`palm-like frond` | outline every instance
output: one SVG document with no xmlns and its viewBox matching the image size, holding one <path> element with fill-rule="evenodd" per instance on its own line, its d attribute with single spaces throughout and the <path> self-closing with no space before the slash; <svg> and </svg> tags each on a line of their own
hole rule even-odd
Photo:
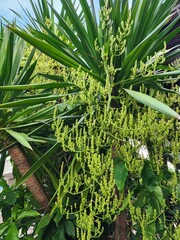
<svg viewBox="0 0 180 240">
<path fill-rule="evenodd" d="M 113 63 L 116 68 L 119 69 L 116 75 L 115 82 L 129 78 L 135 62 L 146 61 L 147 56 L 153 56 L 157 52 L 163 49 L 164 45 L 164 42 L 169 42 L 179 31 L 179 29 L 175 29 L 169 34 L 169 32 L 178 20 L 176 17 L 169 26 L 164 27 L 168 21 L 172 9 L 176 2 L 172 1 L 150 1 L 132 0 L 132 8 L 130 11 L 128 1 L 120 1 L 122 0 L 110 1 L 99 1 L 99 4 L 102 10 L 100 15 L 103 15 L 103 11 L 107 11 L 107 7 L 112 10 L 107 14 L 109 19 L 105 30 L 103 26 L 105 23 L 101 16 L 98 20 L 94 13 L 94 6 L 89 7 L 88 1 L 80 1 L 81 13 L 83 20 L 79 17 L 80 15 L 77 11 L 75 2 L 62 0 L 62 10 L 60 14 L 54 9 L 53 5 L 45 6 L 51 8 L 51 16 L 48 10 L 47 15 L 45 10 L 44 1 L 43 1 L 37 5 L 31 1 L 35 14 L 38 15 L 35 20 L 31 17 L 31 21 L 39 27 L 32 25 L 33 29 L 30 31 L 35 37 L 35 39 L 24 32 L 13 28 L 11 29 L 20 35 L 43 52 L 67 66 L 69 66 L 70 58 L 77 62 L 77 64 L 90 70 L 95 74 L 102 78 L 105 78 L 105 71 L 102 62 L 103 60 L 101 54 L 97 51 L 96 44 L 101 48 L 106 45 L 106 53 L 108 56 L 108 62 L 110 62 L 109 50 L 110 46 L 110 38 L 116 36 L 118 31 L 121 30 L 120 34 L 123 35 L 123 28 L 129 24 L 129 33 L 125 39 L 123 39 L 126 43 L 124 47 L 124 53 L 114 55 Z M 57 28 L 61 33 L 61 39 L 64 35 L 69 42 L 67 44 L 56 37 L 52 29 L 44 24 L 44 19 L 42 10 L 42 6 L 44 6 L 44 14 L 51 19 L 52 15 L 57 18 Z M 57 55 L 59 51 L 65 54 L 62 58 L 58 58 Z M 50 51 L 51 46 L 57 53 Z M 166 57 L 168 58 L 171 54 L 167 52 Z M 46 32 L 45 34 L 41 32 L 42 28 Z M 67 62 L 63 61 L 68 57 Z M 40 42 L 44 40 L 48 43 Z M 72 48 L 68 47 L 70 46 L 75 46 Z M 55 25 L 54 20 L 52 25 Z"/>
<path fill-rule="evenodd" d="M 87 0 L 80 0 L 79 5 L 79 11 L 77 11 L 77 6 L 74 1 L 69 1 L 61 0 L 62 8 L 60 13 L 51 5 L 42 0 L 37 5 L 31 2 L 35 15 L 41 14 L 36 20 L 28 15 L 33 25 L 29 29 L 31 33 L 29 33 L 13 27 L 9 28 L 41 51 L 65 66 L 77 69 L 81 66 L 81 70 L 86 72 L 105 85 L 108 78 L 111 78 L 111 83 L 113 90 L 113 94 L 124 88 L 134 87 L 134 89 L 138 89 L 142 84 L 148 87 L 163 90 L 162 83 L 162 79 L 166 79 L 177 80 L 180 70 L 178 69 L 172 73 L 171 69 L 167 66 L 163 66 L 165 59 L 169 62 L 171 58 L 175 58 L 180 53 L 177 47 L 170 50 L 166 50 L 165 43 L 167 43 L 180 32 L 180 28 L 172 29 L 180 17 L 175 17 L 171 23 L 167 25 L 171 12 L 177 1 L 165 1 L 159 0 L 155 2 L 153 0 L 147 1 L 137 0 L 133 0 L 131 10 L 129 6 L 129 1 L 115 0 L 99 0 L 100 11 L 98 19 L 95 13 L 95 7 L 92 0 L 90 6 Z M 50 17 L 51 22 L 52 15 L 53 27 L 55 24 L 61 35 L 56 34 L 53 29 L 44 22 L 45 17 Z M 155 66 L 156 70 L 142 70 L 142 65 L 151 67 Z M 109 76 L 108 69 L 114 69 L 115 73 L 113 76 Z M 57 19 L 57 23 L 53 19 Z"/>
<path fill-rule="evenodd" d="M 49 156 L 53 155 L 54 149 L 57 149 L 57 144 L 55 148 L 54 146 L 56 142 L 52 142 L 52 139 L 49 140 L 49 135 L 44 142 L 37 139 L 44 128 L 51 134 L 51 126 L 54 109 L 57 107 L 59 111 L 59 114 L 64 114 L 64 110 L 67 106 L 60 104 L 55 104 L 56 100 L 61 96 L 53 93 L 53 89 L 72 87 L 72 84 L 57 82 L 59 78 L 55 78 L 56 82 L 53 79 L 52 83 L 42 84 L 33 84 L 32 82 L 35 77 L 34 71 L 37 64 L 37 59 L 34 60 L 35 48 L 31 51 L 27 58 L 24 58 L 24 53 L 26 46 L 25 41 L 6 28 L 2 29 L 2 43 L 0 47 L 1 58 L 0 65 L 0 127 L 1 138 L 0 147 L 0 164 L 1 168 L 0 177 L 2 177 L 5 160 L 7 156 L 7 150 L 10 151 L 13 146 L 20 146 L 20 149 L 24 148 L 24 153 L 26 157 L 30 162 L 32 164 L 36 162 L 43 164 L 45 159 L 47 161 Z M 40 169 L 42 170 L 36 173 L 39 178 L 45 177 L 48 171 Z M 47 144 L 53 150 L 50 150 L 44 147 L 41 153 L 38 149 L 40 144 L 45 145 Z M 34 89 L 35 90 L 39 89 L 39 92 L 32 94 L 28 93 Z M 43 162 L 38 160 L 44 155 Z M 33 153 L 27 152 L 29 147 Z M 26 180 L 31 176 L 29 175 L 24 179 Z M 55 175 L 53 181 L 55 183 Z"/>
</svg>

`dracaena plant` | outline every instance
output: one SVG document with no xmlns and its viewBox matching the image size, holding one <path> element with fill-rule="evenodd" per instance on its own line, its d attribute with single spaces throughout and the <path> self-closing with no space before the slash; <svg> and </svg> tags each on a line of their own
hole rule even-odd
<svg viewBox="0 0 180 240">
<path fill-rule="evenodd" d="M 59 82 L 62 78 L 58 76 L 47 82 L 43 81 L 42 77 L 36 74 L 38 69 L 44 69 L 46 65 L 47 70 L 42 73 L 50 72 L 55 70 L 47 68 L 49 62 L 53 63 L 53 61 L 37 53 L 34 48 L 27 45 L 24 40 L 19 37 L 1 23 L 1 33 L 0 52 L 2 57 L 0 63 L 0 133 L 0 178 L 3 177 L 5 162 L 7 157 L 10 156 L 13 164 L 13 173 L 15 182 L 10 191 L 15 193 L 7 192 L 5 185 L 1 182 L 3 189 L 1 196 L 2 203 L 0 207 L 4 222 L 0 228 L 0 235 L 7 238 L 13 234 L 13 239 L 24 239 L 28 234 L 28 228 L 34 224 L 28 219 L 33 218 L 36 223 L 36 217 L 41 215 L 37 211 L 44 212 L 51 209 L 50 204 L 50 200 L 57 188 L 59 175 L 59 165 L 56 159 L 61 149 L 53 136 L 53 132 L 51 128 L 55 106 L 59 106 L 61 118 L 66 113 L 67 115 L 74 111 L 67 105 L 58 101 L 61 97 L 57 89 L 62 88 L 71 87 L 71 93 L 73 85 Z M 16 186 L 16 190 L 24 181 L 30 193 L 26 195 L 27 189 L 21 188 L 17 191 L 12 189 Z M 17 198 L 23 203 L 20 207 Z M 61 158 L 67 157 L 62 152 Z M 52 156 L 56 150 L 56 156 Z M 23 199 L 27 198 L 27 204 Z M 19 191 L 23 193 L 18 196 Z M 54 64 L 54 69 L 58 65 Z M 46 73 L 42 76 L 46 78 Z M 22 214 L 20 218 L 16 217 Z M 9 195 L 11 199 L 8 201 Z M 12 222 L 16 219 L 16 223 Z"/>
<path fill-rule="evenodd" d="M 44 141 L 36 139 L 44 127 L 48 127 L 50 122 L 52 122 L 52 118 L 54 106 L 55 105 L 51 103 L 59 98 L 59 94 L 53 93 L 53 88 L 67 87 L 67 84 L 55 82 L 42 84 L 34 83 L 36 78 L 34 73 L 37 62 L 37 56 L 35 60 L 35 49 L 33 49 L 29 52 L 27 57 L 23 56 L 26 49 L 26 42 L 6 28 L 2 29 L 2 42 L 0 48 L 1 57 L 0 70 L 0 120 L 1 125 L 0 129 L 1 135 L 1 178 L 3 173 L 5 161 L 8 153 L 14 162 L 18 170 L 22 176 L 29 170 L 31 165 L 40 159 L 45 153 L 45 158 L 49 158 L 46 152 L 45 143 L 48 143 L 48 139 Z M 30 179 L 26 179 L 26 185 L 27 185 L 42 209 L 46 209 L 48 205 L 49 201 L 44 190 L 42 184 L 37 180 L 44 177 L 42 171 L 37 178 L 34 174 Z M 38 152 L 39 144 L 44 144 L 45 151 Z M 47 147 L 53 148 L 54 142 Z M 35 138 L 31 137 L 33 134 Z M 43 161 L 44 157 L 40 160 Z"/>
<path fill-rule="evenodd" d="M 174 148 L 174 144 L 179 138 L 178 132 L 174 139 L 169 133 L 176 130 L 177 124 L 173 125 L 173 120 L 168 121 L 165 117 L 136 104 L 127 94 L 128 93 L 137 100 L 162 113 L 179 119 L 179 115 L 166 105 L 156 100 L 152 96 L 160 98 L 164 81 L 176 81 L 180 72 L 178 67 L 167 66 L 165 62 L 178 55 L 178 49 L 167 50 L 166 45 L 180 30 L 176 29 L 170 32 L 179 18 L 174 19 L 171 24 L 167 25 L 171 11 L 176 2 L 167 0 L 149 1 L 133 0 L 131 10 L 128 1 L 118 0 L 99 0 L 100 11 L 98 15 L 95 9 L 95 1 L 79 0 L 79 10 L 74 1 L 61 0 L 62 10 L 60 15 L 53 6 L 42 0 L 37 5 L 31 1 L 37 20 L 27 14 L 30 24 L 26 31 L 15 27 L 10 27 L 11 30 L 41 51 L 61 64 L 59 73 L 63 82 L 76 85 L 76 90 L 71 94 L 65 90 L 58 92 L 67 94 L 60 99 L 73 108 L 71 119 L 68 114 L 63 120 L 59 115 L 59 108 L 55 107 L 53 128 L 57 139 L 67 157 L 60 165 L 60 181 L 57 190 L 57 200 L 50 216 L 58 226 L 54 237 L 59 235 L 65 240 L 65 231 L 70 238 L 81 239 L 104 238 L 127 239 L 127 234 L 134 239 L 140 238 L 149 239 L 174 236 L 179 233 L 171 225 L 166 222 L 166 211 L 172 207 L 169 201 L 165 207 L 165 202 L 170 197 L 177 202 L 177 193 L 175 189 L 177 174 L 168 175 L 167 162 L 165 164 L 165 170 L 162 175 L 159 174 L 164 165 L 163 159 L 165 146 L 169 146 L 168 154 L 172 152 L 175 164 L 179 147 Z M 141 145 L 145 145 L 149 154 L 147 158 L 152 161 L 142 159 L 137 152 Z M 173 191 L 168 193 L 164 190 L 166 186 L 169 177 Z M 106 229 L 115 219 L 114 230 Z M 42 223 L 48 225 L 47 219 L 49 215 L 42 218 Z M 43 76 L 53 79 L 58 77 L 47 74 Z M 29 175 L 37 170 L 36 166 L 29 171 Z M 169 234 L 165 230 L 167 226 L 170 230 Z M 176 212 L 174 208 L 173 215 L 176 219 Z M 72 227 L 70 232 L 67 225 Z M 56 17 L 56 23 L 52 20 Z M 54 30 L 54 24 L 58 32 Z M 42 11 L 43 7 L 47 11 Z M 66 221 L 62 221 L 65 216 Z M 163 139 L 159 136 L 164 135 Z M 149 91 L 150 87 L 153 91 Z"/>
<path fill-rule="evenodd" d="M 166 45 L 174 36 L 178 34 L 179 29 L 171 30 L 178 20 L 178 16 L 168 26 L 167 23 L 170 18 L 170 14 L 173 7 L 177 3 L 174 1 L 156 1 L 156 4 L 152 1 L 132 1 L 132 6 L 130 10 L 129 1 L 99 1 L 101 12 L 97 7 L 94 1 L 90 1 L 90 7 L 87 1 L 80 1 L 79 4 L 74 1 L 68 1 L 61 0 L 62 10 L 60 14 L 46 1 L 40 1 L 38 5 L 31 1 L 35 13 L 36 19 L 33 18 L 27 10 L 25 10 L 29 19 L 29 30 L 32 34 L 12 28 L 15 32 L 35 46 L 41 51 L 68 67 L 79 68 L 93 76 L 104 85 L 107 74 L 109 68 L 114 67 L 116 70 L 111 83 L 114 93 L 118 90 L 132 86 L 136 89 L 139 86 L 143 84 L 153 88 L 161 88 L 162 79 L 170 78 L 175 80 L 180 71 L 171 71 L 167 66 L 164 72 L 163 64 L 166 60 L 170 60 L 172 56 L 178 55 L 178 51 L 166 49 Z M 54 30 L 54 24 L 59 32 Z M 55 17 L 57 23 L 54 22 Z M 49 23 L 45 22 L 49 20 Z"/>
</svg>

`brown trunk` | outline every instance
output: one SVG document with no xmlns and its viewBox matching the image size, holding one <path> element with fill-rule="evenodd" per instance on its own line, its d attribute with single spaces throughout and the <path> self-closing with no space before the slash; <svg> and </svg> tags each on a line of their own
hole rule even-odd
<svg viewBox="0 0 180 240">
<path fill-rule="evenodd" d="M 114 234 L 114 240 L 125 240 L 129 239 L 127 237 L 127 214 L 126 212 L 122 212 L 119 216 L 118 215 L 115 221 Z"/>
<path fill-rule="evenodd" d="M 29 190 L 32 194 L 33 196 L 39 204 L 42 210 L 46 209 L 48 206 L 49 201 L 47 196 L 38 180 L 34 174 L 26 180 L 25 183 Z M 15 165 L 19 171 L 21 175 L 22 176 L 23 176 L 27 173 L 31 166 L 30 165 L 23 151 L 20 146 L 14 146 L 8 150 L 9 154 L 14 162 Z"/>
<path fill-rule="evenodd" d="M 126 232 L 128 231 L 127 224 L 127 213 L 128 212 L 124 211 L 119 215 L 118 215 L 115 221 L 114 230 L 114 238 L 112 239 L 117 240 L 127 240 L 130 238 L 127 238 L 128 233 Z M 113 145 L 112 150 L 112 158 L 115 158 L 116 154 L 115 153 L 115 148 Z M 118 198 L 119 198 L 119 192 L 116 186 L 115 189 L 115 193 Z"/>
</svg>

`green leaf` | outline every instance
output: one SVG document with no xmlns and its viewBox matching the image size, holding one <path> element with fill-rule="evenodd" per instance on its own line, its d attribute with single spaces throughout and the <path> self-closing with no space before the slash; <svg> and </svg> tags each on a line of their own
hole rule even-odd
<svg viewBox="0 0 180 240">
<path fill-rule="evenodd" d="M 5 222 L 7 221 L 11 218 L 12 214 L 12 206 L 11 206 L 7 204 L 5 204 L 1 210 L 4 223 Z"/>
<path fill-rule="evenodd" d="M 58 225 L 61 220 L 63 216 L 60 212 L 60 210 L 58 209 L 56 209 L 56 214 L 54 218 L 54 221 L 56 224 L 57 227 Z"/>
<path fill-rule="evenodd" d="M 22 145 L 27 148 L 31 149 L 32 151 L 32 148 L 28 141 L 24 138 L 23 134 L 20 133 L 12 130 L 6 130 L 7 134 L 8 133 L 14 138 Z"/>
<path fill-rule="evenodd" d="M 0 226 L 0 236 L 2 236 L 5 231 L 11 226 L 11 224 L 8 220 L 7 222 L 1 223 Z"/>
<path fill-rule="evenodd" d="M 13 192 L 8 192 L 6 196 L 6 202 L 10 205 L 14 205 L 16 201 L 17 197 L 17 194 Z"/>
<path fill-rule="evenodd" d="M 52 181 L 52 185 L 53 185 L 55 189 L 58 189 L 59 183 L 59 179 L 50 171 L 52 170 L 49 170 L 45 165 L 44 168 L 49 176 L 51 181 Z"/>
<path fill-rule="evenodd" d="M 138 101 L 148 106 L 153 109 L 166 115 L 171 117 L 178 118 L 176 119 L 180 120 L 180 115 L 178 114 L 168 106 L 165 104 L 159 101 L 152 97 L 147 95 L 133 90 L 125 89 L 124 89 L 127 93 Z"/>
<path fill-rule="evenodd" d="M 164 201 L 163 193 L 161 187 L 159 186 L 155 186 L 153 190 L 154 194 L 158 201 L 160 205 L 163 205 Z"/>
<path fill-rule="evenodd" d="M 31 97 L 30 99 L 26 99 L 20 100 L 15 101 L 2 104 L 0 104 L 0 109 L 8 108 L 21 107 L 25 107 L 34 105 L 48 102 L 49 101 L 57 100 L 58 99 L 62 97 L 62 95 L 49 95 L 51 96 L 43 97 Z"/>
<path fill-rule="evenodd" d="M 80 65 L 77 61 L 75 61 L 71 58 L 64 54 L 64 53 L 53 46 L 39 39 L 34 37 L 23 31 L 21 31 L 13 27 L 9 27 L 9 29 L 15 33 L 41 51 L 50 57 L 56 60 L 62 64 L 68 67 L 72 67 L 76 69 L 78 69 Z M 81 67 L 81 68 L 83 71 L 88 73 L 98 79 L 99 81 L 104 82 L 104 81 L 100 76 L 95 73 L 92 72 L 88 69 L 82 66 Z"/>
<path fill-rule="evenodd" d="M 18 234 L 18 230 L 14 222 L 13 222 L 10 227 L 7 234 L 6 239 L 7 240 L 19 240 Z"/>
<path fill-rule="evenodd" d="M 126 180 L 128 175 L 128 171 L 125 165 L 125 162 L 119 160 L 119 158 L 115 158 L 114 160 L 115 164 L 114 169 L 114 177 L 116 184 L 117 187 L 119 191 L 122 191 L 124 187 L 125 183 Z"/>
<path fill-rule="evenodd" d="M 157 181 L 156 177 L 151 168 L 149 161 L 145 161 L 144 166 L 141 173 L 141 176 L 143 180 L 143 184 L 148 187 L 148 186 L 152 187 L 152 191 L 154 187 L 157 183 Z"/>
<path fill-rule="evenodd" d="M 26 237 L 22 240 L 34 240 L 34 237 Z"/>
<path fill-rule="evenodd" d="M 48 214 L 47 214 L 43 216 L 38 224 L 36 231 L 36 234 L 38 234 L 38 233 L 41 229 L 45 227 L 50 223 L 51 219 L 50 215 Z"/>
<path fill-rule="evenodd" d="M 65 233 L 64 225 L 62 224 L 61 224 L 55 234 L 52 238 L 52 240 L 66 240 Z"/>
<path fill-rule="evenodd" d="M 16 187 L 20 186 L 22 184 L 34 173 L 46 162 L 44 161 L 47 161 L 50 155 L 51 156 L 59 147 L 59 143 L 56 143 L 36 162 L 35 162 L 28 172 L 17 182 Z"/>
<path fill-rule="evenodd" d="M 68 83 L 57 83 L 51 82 L 53 83 L 41 84 L 33 84 L 29 85 L 31 84 L 25 85 L 14 85 L 4 86 L 0 86 L 0 90 L 15 90 L 13 91 L 18 90 L 20 91 L 25 90 L 30 90 L 28 91 L 35 89 L 48 89 L 61 88 L 70 87 L 74 86 L 74 84 Z"/>
<path fill-rule="evenodd" d="M 21 133 L 21 134 L 24 138 L 25 139 L 29 142 L 34 142 L 45 143 L 46 141 L 38 139 L 33 139 L 35 138 L 30 137 L 26 134 L 25 133 Z"/>
<path fill-rule="evenodd" d="M 153 223 L 148 224 L 145 229 L 147 236 L 148 236 L 151 237 L 149 236 L 154 237 L 156 233 L 156 226 L 155 222 L 151 222 Z"/>
<path fill-rule="evenodd" d="M 4 170 L 6 158 L 7 158 L 6 153 L 6 151 L 3 151 L 1 155 L 0 153 L 0 180 L 2 178 Z"/>
<path fill-rule="evenodd" d="M 74 239 L 75 239 L 75 227 L 72 221 L 68 220 L 66 220 L 65 223 L 65 230 L 68 235 Z"/>
<path fill-rule="evenodd" d="M 32 210 L 28 210 L 30 211 L 23 211 L 19 214 L 18 215 L 17 220 L 20 220 L 24 218 L 33 217 L 37 217 L 41 215 L 36 211 Z"/>
<path fill-rule="evenodd" d="M 60 75 L 52 75 L 40 73 L 38 73 L 38 76 L 41 76 L 47 79 L 50 79 L 56 81 L 64 81 L 64 77 Z"/>
</svg>

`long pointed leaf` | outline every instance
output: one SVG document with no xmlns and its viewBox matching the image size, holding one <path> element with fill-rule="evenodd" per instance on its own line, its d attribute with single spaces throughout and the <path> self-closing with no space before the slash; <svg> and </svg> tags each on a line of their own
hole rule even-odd
<svg viewBox="0 0 180 240">
<path fill-rule="evenodd" d="M 61 88 L 70 87 L 74 86 L 74 84 L 66 83 L 56 83 L 52 82 L 54 83 L 41 84 L 37 84 L 25 85 L 15 85 L 0 86 L 0 90 L 24 90 L 41 89 L 48 89 Z"/>
<path fill-rule="evenodd" d="M 25 32 L 19 30 L 13 27 L 9 27 L 9 29 L 24 39 L 38 49 L 47 55 L 51 57 L 59 62 L 64 65 L 68 67 L 72 67 L 76 69 L 78 69 L 80 66 L 77 62 L 68 57 L 56 48 L 50 45 L 39 39 L 32 36 Z M 105 82 L 100 76 L 95 73 L 91 72 L 90 70 L 86 68 L 81 66 L 81 69 L 86 72 L 95 77 L 95 78 L 103 83 Z"/>
<path fill-rule="evenodd" d="M 31 146 L 22 133 L 17 132 L 12 130 L 6 130 L 6 132 L 10 134 L 13 138 L 17 140 L 17 142 L 18 142 L 25 147 L 31 149 L 32 151 L 32 147 Z"/>
<path fill-rule="evenodd" d="M 152 97 L 147 95 L 133 90 L 125 89 L 124 89 L 127 93 L 138 101 L 148 106 L 153 109 L 166 115 L 171 117 L 178 118 L 176 119 L 180 120 L 180 115 L 177 113 L 175 111 L 165 104 Z"/>
<path fill-rule="evenodd" d="M 54 152 L 59 148 L 59 143 L 57 143 L 54 145 L 34 164 L 33 165 L 27 173 L 17 182 L 16 187 L 18 187 L 22 184 L 34 173 L 47 161 L 50 156 L 53 156 L 51 155 L 55 153 Z"/>
<path fill-rule="evenodd" d="M 8 103 L 0 104 L 0 109 L 11 108 L 25 106 L 29 106 L 38 104 L 43 103 L 50 101 L 56 100 L 62 97 L 61 95 L 51 95 L 47 97 L 42 97 L 36 98 L 21 100 Z"/>
</svg>

